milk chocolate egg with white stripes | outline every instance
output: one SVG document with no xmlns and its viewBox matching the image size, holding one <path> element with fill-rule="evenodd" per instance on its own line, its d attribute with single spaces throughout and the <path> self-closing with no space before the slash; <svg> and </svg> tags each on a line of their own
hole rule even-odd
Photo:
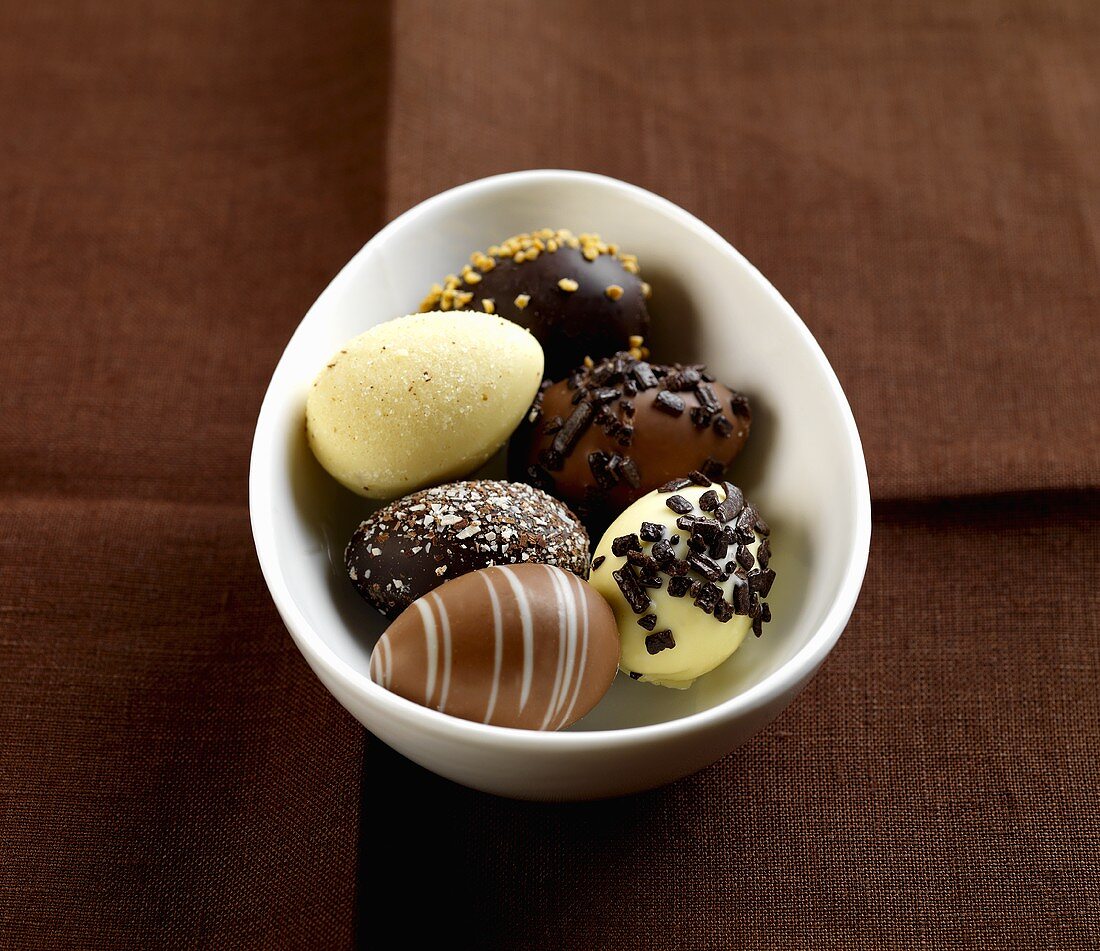
<svg viewBox="0 0 1100 951">
<path fill-rule="evenodd" d="M 602 595 L 574 574 L 540 563 L 483 568 L 450 581 L 417 600 L 389 628 L 372 651 L 370 678 L 391 691 L 417 703 L 463 719 L 501 726 L 538 730 L 558 730 L 580 719 L 598 703 L 615 678 L 619 657 L 619 636 L 614 614 Z"/>
</svg>

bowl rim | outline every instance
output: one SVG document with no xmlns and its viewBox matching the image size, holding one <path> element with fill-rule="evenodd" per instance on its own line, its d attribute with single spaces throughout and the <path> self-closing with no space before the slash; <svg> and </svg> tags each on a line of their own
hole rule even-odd
<svg viewBox="0 0 1100 951">
<path fill-rule="evenodd" d="M 674 738 L 736 719 L 772 703 L 810 677 L 832 649 L 845 628 L 860 593 L 869 556 L 871 528 L 871 503 L 865 458 L 855 419 L 838 379 L 822 349 L 799 316 L 778 291 L 732 244 L 694 215 L 657 194 L 618 179 L 586 171 L 544 168 L 508 172 L 463 183 L 423 200 L 387 223 L 346 263 L 309 308 L 285 346 L 264 395 L 255 430 L 249 472 L 250 521 L 260 567 L 273 601 L 294 641 L 319 676 L 319 666 L 351 693 L 360 695 L 394 717 L 442 737 L 459 741 L 489 742 L 519 749 L 534 746 L 574 749 L 631 745 Z M 586 184 L 609 188 L 673 219 L 724 254 L 733 254 L 770 298 L 788 316 L 817 361 L 841 413 L 854 478 L 851 491 L 855 517 L 855 537 L 838 591 L 824 618 L 804 645 L 787 661 L 745 691 L 710 708 L 659 723 L 613 729 L 569 732 L 544 732 L 477 723 L 432 710 L 389 692 L 337 655 L 301 612 L 281 570 L 276 551 L 272 498 L 265 476 L 275 453 L 275 423 L 279 398 L 276 384 L 287 361 L 287 355 L 312 313 L 346 284 L 374 248 L 422 216 L 451 201 L 536 183 Z"/>
</svg>

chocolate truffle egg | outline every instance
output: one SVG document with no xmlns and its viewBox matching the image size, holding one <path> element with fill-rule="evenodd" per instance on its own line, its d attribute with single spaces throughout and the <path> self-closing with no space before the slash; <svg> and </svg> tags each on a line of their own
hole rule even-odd
<svg viewBox="0 0 1100 951">
<path fill-rule="evenodd" d="M 371 655 L 370 676 L 375 682 L 411 701 L 457 717 L 500 726 L 537 730 L 558 730 L 580 719 L 598 703 L 614 679 L 618 661 L 619 641 L 614 615 L 605 600 L 586 582 L 566 571 L 547 565 L 526 564 L 485 568 L 450 581 L 420 599 L 388 628 Z"/>
<path fill-rule="evenodd" d="M 459 275 L 450 275 L 431 289 L 420 310 L 477 310 L 497 314 L 531 330 L 546 354 L 546 377 L 560 379 L 587 356 L 598 358 L 632 346 L 631 337 L 644 338 L 650 322 L 646 302 L 651 289 L 640 277 L 637 259 L 593 234 L 575 235 L 566 229 L 546 229 L 514 236 L 481 252 L 475 252 Z"/>
<path fill-rule="evenodd" d="M 466 475 L 484 463 L 504 443 L 528 409 L 542 379 L 543 356 L 535 338 L 511 322 L 485 314 L 428 314 L 411 315 L 378 325 L 345 344 L 320 373 L 309 392 L 306 407 L 307 432 L 311 448 L 323 467 L 347 488 L 368 498 L 390 499 L 429 484 Z"/>
<path fill-rule="evenodd" d="M 358 592 L 386 617 L 395 618 L 418 598 L 452 578 L 488 566 L 529 562 L 553 565 L 587 577 L 589 539 L 583 526 L 565 505 L 529 485 L 490 480 L 478 480 L 441 485 L 409 495 L 378 510 L 357 528 L 345 552 L 345 566 Z"/>
<path fill-rule="evenodd" d="M 717 479 L 742 449 L 750 435 L 751 413 L 747 398 L 717 382 L 704 366 L 658 365 L 639 360 L 624 352 L 587 367 L 580 367 L 566 379 L 543 389 L 524 425 L 514 435 L 508 447 L 511 478 L 528 480 L 568 503 L 593 530 L 598 530 L 635 500 L 682 473 L 698 469 Z"/>
<path fill-rule="evenodd" d="M 676 480 L 636 501 L 614 521 L 596 548 L 590 581 L 612 605 L 620 629 L 622 669 L 633 678 L 675 688 L 688 688 L 694 679 L 716 668 L 739 647 L 750 629 L 759 637 L 772 612 L 767 601 L 776 573 L 770 566 L 771 550 L 768 526 L 738 488 L 727 482 L 713 484 L 700 473 Z"/>
</svg>

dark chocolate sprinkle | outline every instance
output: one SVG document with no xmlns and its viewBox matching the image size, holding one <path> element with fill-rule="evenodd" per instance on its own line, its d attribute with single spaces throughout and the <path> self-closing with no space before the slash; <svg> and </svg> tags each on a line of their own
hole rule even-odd
<svg viewBox="0 0 1100 951">
<path fill-rule="evenodd" d="M 685 531 L 691 532 L 693 530 L 698 517 L 691 515 L 682 515 L 677 518 L 676 523 L 677 527 Z"/>
<path fill-rule="evenodd" d="M 687 514 L 693 510 L 693 505 L 686 499 L 682 496 L 678 495 L 672 495 L 665 501 L 668 508 L 680 515 Z"/>
<path fill-rule="evenodd" d="M 653 545 L 651 550 L 652 556 L 659 565 L 663 565 L 666 562 L 673 560 L 675 556 L 671 545 L 668 541 L 662 540 L 657 542 Z"/>
<path fill-rule="evenodd" d="M 762 536 L 766 536 L 770 535 L 770 528 L 764 519 L 758 515 L 754 526 L 756 531 Z"/>
<path fill-rule="evenodd" d="M 716 581 L 720 579 L 722 574 L 720 566 L 715 561 L 704 554 L 694 553 L 687 558 L 688 566 L 701 574 L 710 581 Z"/>
<path fill-rule="evenodd" d="M 666 629 L 646 636 L 645 641 L 647 652 L 652 655 L 667 649 L 675 648 L 675 642 L 671 630 Z"/>
<path fill-rule="evenodd" d="M 715 584 L 708 582 L 701 589 L 693 602 L 694 606 L 701 608 L 706 614 L 711 614 L 720 600 L 722 595 L 721 589 Z"/>
<path fill-rule="evenodd" d="M 657 395 L 654 402 L 656 407 L 672 415 L 678 416 L 683 413 L 685 406 L 684 401 L 678 396 L 668 391 L 661 390 Z"/>
<path fill-rule="evenodd" d="M 622 463 L 620 469 L 623 479 L 633 488 L 638 488 L 641 484 L 641 476 L 637 464 L 633 458 L 626 458 Z"/>
<path fill-rule="evenodd" d="M 713 616 L 721 623 L 727 623 L 736 614 L 732 604 L 724 599 L 720 599 L 714 607 Z"/>
<path fill-rule="evenodd" d="M 715 510 L 719 503 L 718 493 L 712 489 L 710 489 L 701 495 L 698 501 L 698 507 L 705 512 L 710 512 Z"/>
<path fill-rule="evenodd" d="M 721 411 L 721 403 L 717 398 L 712 387 L 709 384 L 700 382 L 696 387 L 695 391 L 701 408 L 705 410 L 712 416 Z"/>
<path fill-rule="evenodd" d="M 648 363 L 640 362 L 633 367 L 633 374 L 640 389 L 645 390 L 659 385 L 657 378 L 654 373 L 652 368 Z"/>
<path fill-rule="evenodd" d="M 606 560 L 605 556 L 601 555 L 595 558 L 592 563 L 591 570 L 594 571 L 598 570 Z"/>
<path fill-rule="evenodd" d="M 762 634 L 762 618 L 758 616 L 752 619 L 752 629 L 753 633 L 756 637 L 760 637 Z"/>
<path fill-rule="evenodd" d="M 642 546 L 637 534 L 631 533 L 613 539 L 612 544 L 612 553 L 617 557 L 623 557 L 632 551 L 642 552 Z"/>
<path fill-rule="evenodd" d="M 688 540 L 687 544 L 689 549 L 694 552 L 701 554 L 706 553 L 708 549 L 708 542 L 700 535 L 693 534 Z"/>
<path fill-rule="evenodd" d="M 720 534 L 713 539 L 708 550 L 708 554 L 713 558 L 717 560 L 724 559 L 727 555 L 729 546 L 722 535 Z"/>
<path fill-rule="evenodd" d="M 720 522 L 726 523 L 732 521 L 740 514 L 744 507 L 744 496 L 741 490 L 730 483 L 726 482 L 722 484 L 726 494 L 726 496 L 716 510 L 716 516 Z"/>
<path fill-rule="evenodd" d="M 657 489 L 658 493 L 665 494 L 675 492 L 690 485 L 691 480 L 683 478 L 679 478 L 668 481 Z"/>
<path fill-rule="evenodd" d="M 719 525 L 712 520 L 703 518 L 697 518 L 692 528 L 692 532 L 700 537 L 709 544 L 713 540 L 719 535 L 720 531 Z"/>
<path fill-rule="evenodd" d="M 602 387 L 590 392 L 588 396 L 589 400 L 595 403 L 606 403 L 618 399 L 621 395 L 618 389 L 611 387 Z"/>
<path fill-rule="evenodd" d="M 550 448 L 557 452 L 567 456 L 591 421 L 594 412 L 591 404 L 583 402 L 577 405 L 554 438 Z"/>
<path fill-rule="evenodd" d="M 687 478 L 694 484 L 701 487 L 707 487 L 712 484 L 710 479 L 705 474 L 698 470 L 693 470 L 687 474 Z"/>
<path fill-rule="evenodd" d="M 660 574 L 645 574 L 640 577 L 640 582 L 645 588 L 656 589 L 660 589 L 663 584 Z"/>
<path fill-rule="evenodd" d="M 769 594 L 775 579 L 776 575 L 774 570 L 770 568 L 763 572 L 764 583 L 763 586 L 758 589 L 758 592 L 761 597 L 767 597 Z"/>
<path fill-rule="evenodd" d="M 731 407 L 735 415 L 747 419 L 751 419 L 751 412 L 748 398 L 744 395 L 739 393 L 735 393 L 731 398 Z"/>
<path fill-rule="evenodd" d="M 690 412 L 690 418 L 692 422 L 697 428 L 704 429 L 710 425 L 714 415 L 702 407 L 693 407 Z"/>
<path fill-rule="evenodd" d="M 738 547 L 736 554 L 736 561 L 747 570 L 754 568 L 755 560 L 753 554 L 747 547 L 742 545 Z"/>
<path fill-rule="evenodd" d="M 662 570 L 666 573 L 672 576 L 683 576 L 688 574 L 690 567 L 687 561 L 679 559 L 674 559 L 666 565 L 662 565 Z"/>
<path fill-rule="evenodd" d="M 563 418 L 557 415 L 547 419 L 543 424 L 541 432 L 545 435 L 552 435 L 560 431 L 564 424 Z"/>
<path fill-rule="evenodd" d="M 642 614 L 652 602 L 639 583 L 633 568 L 626 563 L 618 570 L 614 571 L 612 575 L 629 606 L 635 614 Z"/>
<path fill-rule="evenodd" d="M 658 615 L 651 613 L 644 616 L 637 621 L 638 625 L 649 631 L 653 631 L 656 625 Z"/>
<path fill-rule="evenodd" d="M 629 550 L 626 556 L 629 563 L 635 567 L 648 574 L 653 574 L 659 571 L 658 563 L 650 556 L 636 550 Z"/>
<path fill-rule="evenodd" d="M 663 539 L 665 530 L 661 524 L 647 521 L 642 521 L 639 533 L 642 540 L 653 542 Z"/>
<path fill-rule="evenodd" d="M 736 614 L 743 616 L 749 616 L 751 600 L 751 593 L 747 584 L 739 584 L 734 591 L 734 606 Z"/>
<path fill-rule="evenodd" d="M 734 427 L 731 421 L 725 415 L 717 415 L 713 421 L 713 427 L 721 438 L 728 438 L 732 435 Z"/>
<path fill-rule="evenodd" d="M 629 678 L 633 680 L 639 680 L 643 675 L 640 673 L 632 671 L 628 673 Z"/>
<path fill-rule="evenodd" d="M 761 568 L 765 570 L 768 566 L 771 557 L 770 540 L 766 536 L 759 544 L 757 552 L 757 559 Z"/>
<path fill-rule="evenodd" d="M 595 450 L 589 454 L 588 459 L 589 466 L 598 487 L 605 490 L 613 488 L 619 480 L 618 471 L 621 464 L 621 457 L 616 454 L 609 455 L 601 450 Z"/>
<path fill-rule="evenodd" d="M 667 591 L 670 597 L 681 598 L 687 594 L 691 586 L 691 581 L 686 577 L 681 576 L 679 577 L 671 577 L 668 584 Z"/>
<path fill-rule="evenodd" d="M 767 602 L 761 602 L 760 620 L 765 623 L 772 621 L 772 615 L 770 607 Z"/>
<path fill-rule="evenodd" d="M 725 471 L 725 465 L 719 460 L 712 457 L 708 457 L 701 467 L 701 471 L 709 477 L 713 481 L 719 481 L 722 477 Z"/>
</svg>

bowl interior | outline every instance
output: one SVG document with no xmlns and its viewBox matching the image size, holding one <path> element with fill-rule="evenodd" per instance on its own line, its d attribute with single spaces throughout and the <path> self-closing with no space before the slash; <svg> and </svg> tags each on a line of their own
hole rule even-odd
<svg viewBox="0 0 1100 951">
<path fill-rule="evenodd" d="M 684 717 L 736 697 L 796 655 L 817 631 L 851 571 L 853 550 L 861 544 L 859 506 L 866 505 L 865 470 L 847 405 L 823 356 L 798 318 L 758 272 L 711 230 L 663 199 L 611 180 L 574 173 L 542 172 L 492 178 L 430 200 L 391 224 L 365 247 L 315 303 L 291 341 L 273 379 L 261 425 L 270 427 L 267 456 L 259 459 L 259 478 L 266 481 L 272 509 L 252 516 L 272 519 L 275 565 L 310 630 L 306 633 L 363 676 L 385 622 L 355 594 L 342 569 L 342 551 L 355 526 L 374 506 L 337 485 L 317 464 L 304 441 L 303 406 L 309 383 L 342 342 L 374 324 L 411 312 L 432 283 L 459 269 L 469 254 L 511 234 L 547 226 L 599 232 L 639 256 L 644 276 L 653 285 L 651 347 L 655 361 L 705 361 L 721 381 L 750 395 L 755 414 L 752 437 L 729 473 L 770 522 L 777 578 L 769 599 L 774 619 L 760 639 L 750 637 L 728 662 L 684 692 L 635 683 L 621 675 L 602 704 L 572 730 L 616 730 Z M 499 455 L 478 474 L 502 478 L 503 468 Z"/>
</svg>

